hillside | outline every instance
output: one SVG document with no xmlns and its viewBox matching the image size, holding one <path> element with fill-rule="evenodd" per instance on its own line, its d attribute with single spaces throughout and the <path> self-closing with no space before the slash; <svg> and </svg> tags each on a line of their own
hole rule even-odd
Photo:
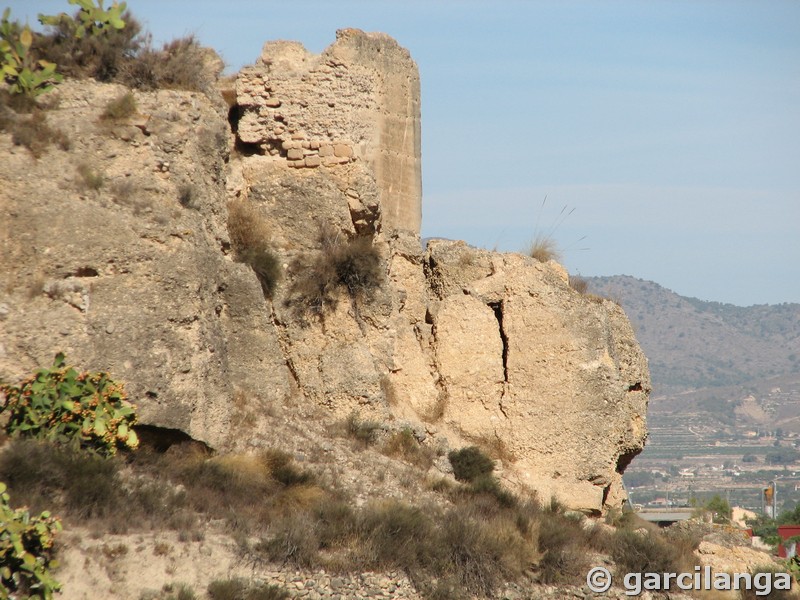
<svg viewBox="0 0 800 600">
<path fill-rule="evenodd" d="M 744 307 L 681 296 L 655 283 L 628 276 L 586 277 L 591 292 L 620 301 L 633 325 L 638 339 L 648 357 L 651 374 L 656 394 L 699 388 L 750 384 L 775 377 L 800 373 L 800 304 L 760 305 Z"/>
</svg>

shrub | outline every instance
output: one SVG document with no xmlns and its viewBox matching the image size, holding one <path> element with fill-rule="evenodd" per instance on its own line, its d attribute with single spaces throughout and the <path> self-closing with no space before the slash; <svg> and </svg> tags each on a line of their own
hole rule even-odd
<svg viewBox="0 0 800 600">
<path fill-rule="evenodd" d="M 467 482 L 471 482 L 479 477 L 489 475 L 493 472 L 495 466 L 493 460 L 485 454 L 476 446 L 469 446 L 456 451 L 452 451 L 448 454 L 448 458 L 453 468 L 455 477 L 458 481 Z"/>
<path fill-rule="evenodd" d="M 85 188 L 95 191 L 101 190 L 105 182 L 104 176 L 101 172 L 97 171 L 87 163 L 80 163 L 77 167 L 77 171 Z"/>
<path fill-rule="evenodd" d="M 454 509 L 446 514 L 442 525 L 441 546 L 437 551 L 438 559 L 441 563 L 441 568 L 452 573 L 452 577 L 458 584 L 461 589 L 471 595 L 481 595 L 490 597 L 501 582 L 518 578 L 530 568 L 534 562 L 534 551 L 530 544 L 512 524 L 502 519 L 484 520 Z"/>
<path fill-rule="evenodd" d="M 32 99 L 52 89 L 53 85 L 61 81 L 62 76 L 56 72 L 56 65 L 46 60 L 36 60 L 31 49 L 34 38 L 33 33 L 27 25 L 20 27 L 19 23 L 8 21 L 10 9 L 6 8 L 0 20 L 0 70 L 12 94 L 20 94 Z"/>
<path fill-rule="evenodd" d="M 21 145 L 28 149 L 34 158 L 40 158 L 44 152 L 52 143 L 56 143 L 61 149 L 68 150 L 70 145 L 69 140 L 61 130 L 50 127 L 47 122 L 45 114 L 40 110 L 34 110 L 28 118 L 22 119 L 17 118 L 8 120 L 6 128 L 10 129 L 12 136 L 12 142 L 16 145 Z"/>
<path fill-rule="evenodd" d="M 208 593 L 211 600 L 286 600 L 292 596 L 285 589 L 278 586 L 270 584 L 253 582 L 240 578 L 234 578 L 225 580 L 216 580 L 211 582 L 208 587 Z"/>
<path fill-rule="evenodd" d="M 668 543 L 656 533 L 644 533 L 622 529 L 618 529 L 613 536 L 611 554 L 620 572 L 642 573 L 659 572 L 680 572 L 683 567 L 681 553 L 679 548 Z"/>
<path fill-rule="evenodd" d="M 569 275 L 569 284 L 572 289 L 583 295 L 587 294 L 588 290 L 588 281 L 580 276 Z"/>
<path fill-rule="evenodd" d="M 149 90 L 167 88 L 195 91 L 203 91 L 211 78 L 208 68 L 206 52 L 192 35 L 168 42 L 160 50 L 152 49 L 149 38 L 136 53 L 133 59 L 125 63 L 119 78 L 123 84 L 140 89 Z"/>
<path fill-rule="evenodd" d="M 98 9 L 87 4 L 71 16 L 62 13 L 54 16 L 40 16 L 40 21 L 49 28 L 44 34 L 35 36 L 33 48 L 38 55 L 58 65 L 62 73 L 73 78 L 93 78 L 99 81 L 109 82 L 119 78 L 127 63 L 131 61 L 141 49 L 145 41 L 140 24 L 127 12 L 120 14 L 119 10 L 124 4 L 107 9 L 116 11 L 116 15 L 92 15 Z"/>
<path fill-rule="evenodd" d="M 93 518 L 106 516 L 114 510 L 121 498 L 119 493 L 120 483 L 117 464 L 93 453 L 81 452 L 72 448 L 35 440 L 25 440 L 19 439 L 12 442 L 0 455 L 0 473 L 16 496 L 22 498 L 25 503 L 41 509 L 45 505 L 55 504 L 68 513 L 80 518 Z"/>
<path fill-rule="evenodd" d="M 180 204 L 185 208 L 195 208 L 195 204 L 196 188 L 190 184 L 184 184 L 178 187 L 178 199 Z"/>
<path fill-rule="evenodd" d="M 355 411 L 350 413 L 344 423 L 344 430 L 346 435 L 360 444 L 365 447 L 375 443 L 382 428 L 381 424 L 375 421 L 367 420 L 361 420 Z"/>
<path fill-rule="evenodd" d="M 558 260 L 560 257 L 556 243 L 550 236 L 537 235 L 530 245 L 526 253 L 533 258 L 541 262 L 547 262 L 550 260 Z"/>
<path fill-rule="evenodd" d="M 292 457 L 287 453 L 275 449 L 265 451 L 262 456 L 268 467 L 270 473 L 274 480 L 287 487 L 295 485 L 306 485 L 314 482 L 315 478 L 313 474 L 308 472 L 297 469 L 292 462 Z"/>
<path fill-rule="evenodd" d="M 131 92 L 127 92 L 108 102 L 101 116 L 101 120 L 112 120 L 116 121 L 128 118 L 137 112 L 137 106 L 135 98 Z"/>
<path fill-rule="evenodd" d="M 80 373 L 65 365 L 64 353 L 58 353 L 51 369 L 41 369 L 18 385 L 0 385 L 0 389 L 5 395 L 5 401 L 0 413 L 7 412 L 9 416 L 5 429 L 10 436 L 34 437 L 59 442 L 70 442 L 104 456 L 115 455 L 118 448 L 135 449 L 138 445 L 138 439 L 133 429 L 136 419 L 134 407 L 128 402 L 122 384 L 114 381 L 107 372 Z"/>
<path fill-rule="evenodd" d="M 586 552 L 583 546 L 583 530 L 579 522 L 567 518 L 562 513 L 545 511 L 538 520 L 538 549 L 541 555 L 538 566 L 539 580 L 543 583 L 549 584 L 558 583 L 575 583 L 584 577 L 588 568 Z"/>
<path fill-rule="evenodd" d="M 306 254 L 299 257 L 294 263 L 292 269 L 296 277 L 290 289 L 286 304 L 292 308 L 296 316 L 303 319 L 308 313 L 319 317 L 336 307 L 339 290 L 345 290 L 353 302 L 370 300 L 383 281 L 384 277 L 380 254 L 369 237 L 358 236 L 351 239 L 332 227 L 321 227 L 319 235 L 320 252 L 313 254 Z"/>
<path fill-rule="evenodd" d="M 378 567 L 387 567 L 402 568 L 411 573 L 429 566 L 434 557 L 431 546 L 431 542 L 435 534 L 434 524 L 428 512 L 417 507 L 393 500 L 368 505 L 362 512 L 359 527 L 362 542 L 368 563 Z"/>
<path fill-rule="evenodd" d="M 416 439 L 412 430 L 408 427 L 405 427 L 392 433 L 383 446 L 381 450 L 383 454 L 394 457 L 398 457 L 405 461 L 415 465 L 426 470 L 432 466 L 434 458 L 434 453 L 431 449 L 424 446 Z"/>
<path fill-rule="evenodd" d="M 54 567 L 53 552 L 54 537 L 61 529 L 60 522 L 47 511 L 32 517 L 26 509 L 11 509 L 5 483 L 0 482 L 0 597 L 7 598 L 12 593 L 14 598 L 21 594 L 25 597 L 29 594 L 48 600 L 62 587 L 53 577 L 49 570 Z"/>
<path fill-rule="evenodd" d="M 270 530 L 270 537 L 263 538 L 254 546 L 254 551 L 274 562 L 278 562 L 284 565 L 288 564 L 302 568 L 309 568 L 317 565 L 317 552 L 320 546 L 313 520 L 307 515 L 292 515 L 272 523 Z"/>
</svg>

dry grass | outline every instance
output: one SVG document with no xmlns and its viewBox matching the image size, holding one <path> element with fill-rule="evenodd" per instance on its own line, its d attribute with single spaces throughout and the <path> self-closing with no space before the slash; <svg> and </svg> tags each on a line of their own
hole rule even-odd
<svg viewBox="0 0 800 600">
<path fill-rule="evenodd" d="M 137 104 L 134 96 L 131 92 L 127 92 L 108 102 L 100 116 L 101 120 L 108 121 L 118 121 L 127 119 L 135 114 L 137 110 Z"/>
<path fill-rule="evenodd" d="M 149 90 L 165 88 L 195 91 L 203 91 L 208 85 L 211 79 L 208 70 L 206 52 L 192 35 L 165 43 L 161 49 L 153 49 L 148 39 L 131 60 L 126 61 L 120 71 L 119 80 L 124 84 L 138 89 Z"/>
<path fill-rule="evenodd" d="M 258 208 L 246 200 L 234 200 L 228 204 L 228 229 L 232 244 L 238 260 L 247 264 L 251 267 L 259 279 L 266 297 L 272 298 L 282 274 L 282 270 L 279 259 L 270 247 L 271 229 L 266 219 Z"/>
<path fill-rule="evenodd" d="M 85 190 L 99 191 L 104 186 L 105 178 L 102 173 L 86 162 L 82 162 L 77 165 L 76 169 L 80 178 L 79 182 Z"/>
<path fill-rule="evenodd" d="M 40 110 L 35 110 L 27 117 L 11 116 L 6 112 L 3 123 L 3 128 L 11 132 L 13 144 L 26 147 L 34 158 L 40 158 L 51 145 L 56 144 L 61 150 L 67 150 L 71 147 L 69 139 L 61 130 L 53 128 L 48 124 L 45 113 Z"/>
<path fill-rule="evenodd" d="M 547 262 L 551 260 L 560 260 L 560 255 L 555 240 L 550 236 L 537 235 L 528 247 L 527 251 L 527 255 L 541 262 Z"/>
<path fill-rule="evenodd" d="M 384 273 L 380 254 L 370 238 L 360 236 L 352 238 L 332 227 L 322 226 L 318 238 L 320 249 L 318 253 L 302 255 L 294 263 L 291 270 L 295 275 L 286 303 L 298 319 L 304 322 L 309 315 L 319 317 L 336 307 L 341 289 L 345 291 L 354 303 L 372 300 L 375 291 L 384 283 Z"/>
<path fill-rule="evenodd" d="M 382 453 L 388 456 L 397 458 L 414 465 L 419 468 L 425 470 L 429 469 L 432 465 L 435 457 L 435 452 L 430 448 L 425 446 L 418 441 L 410 428 L 406 427 L 403 429 L 393 432 L 384 443 L 381 449 Z"/>
</svg>

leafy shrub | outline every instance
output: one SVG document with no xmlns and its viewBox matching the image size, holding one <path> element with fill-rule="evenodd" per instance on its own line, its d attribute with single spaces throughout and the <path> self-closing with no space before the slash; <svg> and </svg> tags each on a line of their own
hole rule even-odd
<svg viewBox="0 0 800 600">
<path fill-rule="evenodd" d="M 343 290 L 350 296 L 352 301 L 369 301 L 384 279 L 380 253 L 369 237 L 359 236 L 349 239 L 342 233 L 331 227 L 321 227 L 319 235 L 320 252 L 313 254 L 306 254 L 301 256 L 294 262 L 292 270 L 296 275 L 286 302 L 298 318 L 304 319 L 307 314 L 321 316 L 337 307 L 338 291 Z"/>
<path fill-rule="evenodd" d="M 0 70 L 12 94 L 21 94 L 29 98 L 34 98 L 52 89 L 53 85 L 61 80 L 62 76 L 56 72 L 56 65 L 46 60 L 36 60 L 31 49 L 34 39 L 33 34 L 28 26 L 20 27 L 19 23 L 8 21 L 10 9 L 6 8 L 0 20 Z"/>
<path fill-rule="evenodd" d="M 476 446 L 469 446 L 456 451 L 452 451 L 448 454 L 448 458 L 453 468 L 455 477 L 458 481 L 467 482 L 471 482 L 482 476 L 490 475 L 495 468 L 494 461 Z"/>
<path fill-rule="evenodd" d="M 87 372 L 79 373 L 71 367 L 66 367 L 64 353 L 58 353 L 51 369 L 41 369 L 18 385 L 0 385 L 0 390 L 5 394 L 5 401 L 0 413 L 7 412 L 9 416 L 5 430 L 11 436 L 33 437 L 60 442 L 72 442 L 83 448 L 90 449 L 104 456 L 115 455 L 118 448 L 134 449 L 140 444 L 133 427 L 136 422 L 134 407 L 127 401 L 122 384 L 116 382 L 105 372 L 91 373 Z"/>
<path fill-rule="evenodd" d="M 136 113 L 137 107 L 135 98 L 131 92 L 127 92 L 108 102 L 101 116 L 101 120 L 111 120 L 116 121 L 128 118 Z"/>
<path fill-rule="evenodd" d="M 29 594 L 49 600 L 61 586 L 52 576 L 50 569 L 56 565 L 53 556 L 54 537 L 61 528 L 60 522 L 48 512 L 43 512 L 38 516 L 31 516 L 27 510 L 10 508 L 8 495 L 5 484 L 0 481 L 0 597 L 7 598 L 13 593 L 15 598 L 20 594 L 27 598 Z"/>
<path fill-rule="evenodd" d="M 9 416 L 5 429 L 10 436 L 34 437 L 59 442 L 71 442 L 82 448 L 93 450 L 104 456 L 115 455 L 118 448 L 135 449 L 138 445 L 138 439 L 133 429 L 136 419 L 134 408 L 127 400 L 122 384 L 115 382 L 107 372 L 80 373 L 65 365 L 64 353 L 58 353 L 51 369 L 41 369 L 18 385 L 0 385 L 0 390 L 5 394 L 5 401 L 0 413 L 7 412 Z"/>
<path fill-rule="evenodd" d="M 132 60 L 140 50 L 144 42 L 141 25 L 124 8 L 124 3 L 111 7 L 103 14 L 98 14 L 99 7 L 95 7 L 90 0 L 81 0 L 81 8 L 72 16 L 62 13 L 53 16 L 39 15 L 40 22 L 48 27 L 46 33 L 35 36 L 33 48 L 38 55 L 58 65 L 61 72 L 68 76 L 78 78 L 93 78 L 99 81 L 109 82 L 118 78 L 128 62 Z"/>
</svg>

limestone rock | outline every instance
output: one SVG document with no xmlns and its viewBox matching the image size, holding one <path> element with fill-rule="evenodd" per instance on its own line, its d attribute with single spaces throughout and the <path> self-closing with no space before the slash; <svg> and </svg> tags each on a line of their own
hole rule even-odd
<svg viewBox="0 0 800 600">
<path fill-rule="evenodd" d="M 569 507 L 595 513 L 622 505 L 621 472 L 643 447 L 649 380 L 647 364 L 624 313 L 616 303 L 584 296 L 569 287 L 566 272 L 557 263 L 472 248 L 463 242 L 431 240 L 424 251 L 420 242 L 419 79 L 409 54 L 386 36 L 345 29 L 327 51 L 315 56 L 296 43 L 269 43 L 255 66 L 244 69 L 237 78 L 236 101 L 242 116 L 234 133 L 215 102 L 200 94 L 174 91 L 135 92 L 142 128 L 130 123 L 104 129 L 96 122 L 104 104 L 126 90 L 116 85 L 64 83 L 53 94 L 60 102 L 46 114 L 49 123 L 68 133 L 71 151 L 51 147 L 39 161 L 0 132 L 0 278 L 0 377 L 13 382 L 65 351 L 71 364 L 108 371 L 125 382 L 144 424 L 180 430 L 218 449 L 264 442 L 264 431 L 235 429 L 233 423 L 255 423 L 263 404 L 282 406 L 295 427 L 324 429 L 324 422 L 306 417 L 319 411 L 333 419 L 353 412 L 386 423 L 406 423 L 435 449 L 480 444 L 502 461 L 501 478 L 519 491 L 533 490 L 545 501 L 553 494 Z M 328 281 L 325 311 L 297 311 L 297 285 L 330 250 L 321 241 L 321 232 L 343 241 L 365 236 L 377 256 L 379 285 L 361 298 Z M 253 269 L 237 260 L 228 231 L 228 201 L 245 202 L 269 223 L 263 235 L 283 275 L 272 295 L 266 295 Z M 103 173 L 104 184 L 96 191 L 82 183 L 76 167 L 84 161 Z"/>
</svg>

